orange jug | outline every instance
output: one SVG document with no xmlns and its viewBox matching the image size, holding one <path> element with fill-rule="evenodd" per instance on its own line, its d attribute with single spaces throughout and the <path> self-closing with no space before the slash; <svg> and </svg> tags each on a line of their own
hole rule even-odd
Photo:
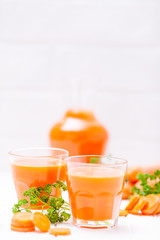
<svg viewBox="0 0 160 240">
<path fill-rule="evenodd" d="M 77 155 L 101 155 L 105 153 L 106 147 L 108 140 L 108 133 L 106 129 L 99 123 L 92 112 L 86 111 L 76 111 L 70 110 L 65 113 L 64 118 L 54 125 L 50 131 L 50 143 L 51 147 L 62 148 L 68 150 L 70 156 Z"/>
</svg>

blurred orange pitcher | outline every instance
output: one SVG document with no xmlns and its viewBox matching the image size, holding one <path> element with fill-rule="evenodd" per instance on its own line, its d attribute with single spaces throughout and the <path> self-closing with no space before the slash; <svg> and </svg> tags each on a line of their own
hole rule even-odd
<svg viewBox="0 0 160 240">
<path fill-rule="evenodd" d="M 50 132 L 50 143 L 51 147 L 58 147 L 63 148 L 69 151 L 69 156 L 78 155 L 93 154 L 100 155 L 104 154 L 105 150 L 108 140 L 108 133 L 106 129 L 99 123 L 92 112 L 84 111 L 75 111 L 69 110 L 71 111 L 67 111 L 62 120 L 53 126 Z"/>
</svg>

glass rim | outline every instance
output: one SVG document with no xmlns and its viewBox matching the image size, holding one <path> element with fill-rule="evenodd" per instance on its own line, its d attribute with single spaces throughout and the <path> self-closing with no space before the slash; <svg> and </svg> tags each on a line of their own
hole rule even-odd
<svg viewBox="0 0 160 240">
<path fill-rule="evenodd" d="M 65 159 L 65 161 L 68 165 L 68 163 L 78 164 L 76 165 L 81 164 L 83 167 L 83 165 L 86 166 L 93 166 L 91 167 L 96 166 L 120 166 L 127 165 L 128 163 L 128 161 L 122 158 L 106 155 L 75 155 L 77 156 L 71 156 L 66 158 L 68 159 Z M 89 163 L 77 162 L 73 160 L 74 161 L 70 161 L 71 159 L 76 158 L 81 158 L 84 157 L 94 157 L 105 158 L 109 160 L 115 159 L 116 160 L 121 161 L 117 163 L 99 163 L 95 164 L 93 163 Z"/>
<path fill-rule="evenodd" d="M 11 156 L 16 157 L 27 158 L 25 157 L 40 158 L 46 158 L 61 157 L 68 157 L 69 153 L 67 150 L 59 148 L 45 147 L 27 147 L 25 148 L 17 148 L 13 150 L 11 150 L 7 153 Z M 62 153 L 53 155 L 54 156 L 50 155 L 37 155 L 39 154 L 33 155 L 21 154 L 17 153 L 22 151 L 23 154 L 23 151 L 31 151 L 34 150 L 46 150 L 57 151 L 55 150 L 60 151 L 62 151 Z"/>
</svg>

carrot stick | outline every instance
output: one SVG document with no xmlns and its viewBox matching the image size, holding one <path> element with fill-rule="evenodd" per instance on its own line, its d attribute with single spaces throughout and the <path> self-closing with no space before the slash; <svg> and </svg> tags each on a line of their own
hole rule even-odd
<svg viewBox="0 0 160 240">
<path fill-rule="evenodd" d="M 21 228 L 22 226 L 22 228 L 25 227 L 34 227 L 34 225 L 32 221 L 32 218 L 33 214 L 29 212 L 18 212 L 14 214 L 11 220 L 11 224 L 13 224 L 13 225 Z"/>
<path fill-rule="evenodd" d="M 49 230 L 50 226 L 50 222 L 48 218 L 43 214 L 39 212 L 35 212 L 33 215 L 33 216 L 32 220 L 34 225 L 41 231 L 43 232 L 47 232 Z"/>
<path fill-rule="evenodd" d="M 141 212 L 143 213 L 141 214 L 148 215 L 152 215 L 156 210 L 159 205 L 160 201 L 159 197 L 157 195 L 153 194 L 150 194 L 146 196 L 146 197 L 148 201 L 148 203 L 143 207 L 145 208 L 142 208 Z"/>
<path fill-rule="evenodd" d="M 125 210 L 129 211 L 133 209 L 133 208 L 137 203 L 139 200 L 140 196 L 138 194 L 134 194 L 131 198 L 128 204 L 125 209 Z"/>
<path fill-rule="evenodd" d="M 49 233 L 55 236 L 62 235 L 70 235 L 71 233 L 70 229 L 68 228 L 51 228 L 50 230 L 49 228 Z"/>
<path fill-rule="evenodd" d="M 129 211 L 125 210 L 120 209 L 119 216 L 125 216 L 125 218 L 128 214 L 128 212 Z"/>
<path fill-rule="evenodd" d="M 11 225 L 11 230 L 13 231 L 24 232 L 28 232 L 35 231 L 35 227 L 34 226 L 30 227 L 20 227 L 14 226 L 12 223 Z"/>
<path fill-rule="evenodd" d="M 138 214 L 140 210 L 141 211 L 146 205 L 147 203 L 148 205 L 148 201 L 147 197 L 143 196 L 141 196 L 135 206 L 134 206 L 130 212 L 134 214 Z"/>
</svg>

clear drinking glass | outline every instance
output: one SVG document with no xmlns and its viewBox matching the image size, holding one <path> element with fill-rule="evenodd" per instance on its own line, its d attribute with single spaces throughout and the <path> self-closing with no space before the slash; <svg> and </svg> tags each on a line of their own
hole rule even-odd
<svg viewBox="0 0 160 240">
<path fill-rule="evenodd" d="M 64 160 L 68 157 L 68 151 L 63 149 L 53 148 L 22 148 L 24 149 L 19 149 L 9 152 L 10 161 L 11 163 L 12 175 L 16 190 L 17 194 L 18 200 L 24 198 L 23 193 L 25 191 L 32 187 L 37 187 L 41 186 L 43 187 L 47 184 L 54 184 L 57 180 L 66 181 L 66 164 Z M 58 190 L 57 190 L 51 194 L 58 196 Z"/>
<path fill-rule="evenodd" d="M 70 157 L 66 160 L 67 164 L 67 181 L 69 197 L 73 219 L 73 224 L 80 227 L 91 228 L 112 228 L 116 226 L 118 221 L 119 213 L 120 206 L 125 179 L 127 165 L 127 161 L 122 159 L 112 157 L 104 156 L 100 156 L 88 155 L 86 156 L 74 156 Z"/>
</svg>

